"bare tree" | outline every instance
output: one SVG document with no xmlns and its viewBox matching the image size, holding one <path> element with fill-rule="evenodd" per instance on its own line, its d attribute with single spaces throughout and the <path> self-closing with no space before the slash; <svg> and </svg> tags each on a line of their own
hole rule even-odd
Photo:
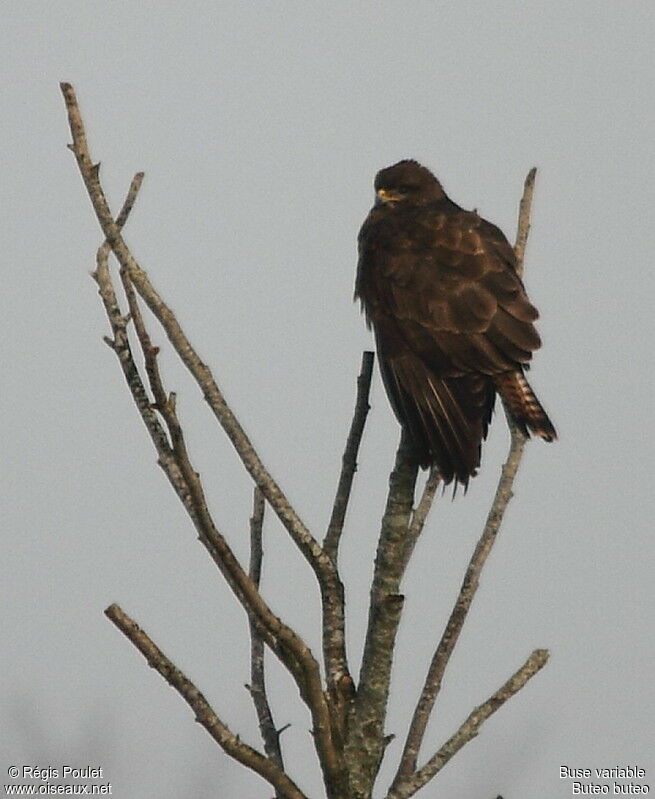
<svg viewBox="0 0 655 799">
<path fill-rule="evenodd" d="M 61 84 L 73 140 L 71 146 L 104 237 L 94 274 L 113 335 L 105 340 L 116 355 L 134 401 L 157 452 L 159 464 L 190 517 L 199 538 L 244 609 L 251 636 L 251 672 L 249 690 L 254 702 L 263 743 L 263 752 L 246 744 L 219 718 L 200 691 L 157 646 L 149 635 L 115 603 L 105 610 L 106 615 L 189 704 L 199 722 L 226 753 L 270 783 L 279 799 L 305 799 L 306 795 L 294 780 L 283 758 L 280 739 L 267 698 L 263 654 L 267 647 L 289 672 L 311 717 L 312 736 L 328 799 L 369 799 L 390 737 L 384 733 L 394 647 L 404 599 L 400 591 L 404 572 L 426 521 L 440 478 L 431 472 L 414 507 L 417 467 L 409 456 L 409 441 L 402 435 L 390 481 L 376 557 L 363 658 L 358 680 L 352 678 L 346 653 L 344 589 L 338 569 L 339 548 L 366 417 L 374 353 L 364 352 L 352 423 L 345 448 L 331 519 L 322 542 L 307 528 L 261 460 L 219 388 L 209 367 L 202 362 L 180 325 L 126 245 L 121 232 L 135 202 L 144 174 L 136 174 L 118 217 L 113 217 L 99 179 L 99 165 L 92 162 L 75 93 L 71 84 Z M 549 652 L 538 648 L 498 690 L 475 709 L 443 745 L 419 765 L 421 745 L 447 667 L 478 586 L 480 574 L 499 531 L 526 440 L 508 416 L 512 442 L 487 521 L 471 559 L 443 635 L 437 644 L 406 738 L 396 774 L 385 799 L 407 799 L 432 779 L 463 745 L 476 736 L 482 723 L 545 665 Z M 248 570 L 239 562 L 208 510 L 202 483 L 189 457 L 173 394 L 166 390 L 158 366 L 158 348 L 153 345 L 140 309 L 143 301 L 163 328 L 172 346 L 197 383 L 215 417 L 224 430 L 255 485 L 251 532 L 251 557 Z M 315 574 L 322 603 L 322 659 L 315 654 L 293 628 L 275 615 L 259 591 L 265 504 L 273 510 Z M 536 171 L 528 173 L 520 208 L 516 254 L 521 270 L 529 226 L 530 207 Z M 119 303 L 108 261 L 111 253 L 117 259 L 127 313 Z M 126 331 L 132 323 L 143 358 L 143 370 L 138 366 Z"/>
</svg>

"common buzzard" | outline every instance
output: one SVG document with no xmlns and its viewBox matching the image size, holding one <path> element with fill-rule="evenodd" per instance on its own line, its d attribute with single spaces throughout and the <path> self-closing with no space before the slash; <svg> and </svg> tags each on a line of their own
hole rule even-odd
<svg viewBox="0 0 655 799">
<path fill-rule="evenodd" d="M 383 381 L 394 412 L 412 440 L 417 461 L 424 468 L 435 465 L 445 483 L 455 481 L 466 486 L 480 464 L 481 441 L 486 437 L 497 391 L 501 395 L 518 426 L 550 442 L 556 438 L 555 429 L 523 374 L 541 341 L 533 325 L 539 314 L 530 302 L 516 270 L 515 252 L 501 231 L 474 212 L 464 210 L 449 199 L 433 174 L 414 160 L 404 160 L 379 172 L 375 179 L 376 202 L 361 228 L 355 296 L 360 299 L 369 326 L 373 327 Z"/>
</svg>

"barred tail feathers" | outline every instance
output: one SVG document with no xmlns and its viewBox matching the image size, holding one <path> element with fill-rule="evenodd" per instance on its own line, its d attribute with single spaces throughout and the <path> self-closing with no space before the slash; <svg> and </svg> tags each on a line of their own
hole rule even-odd
<svg viewBox="0 0 655 799">
<path fill-rule="evenodd" d="M 505 372 L 495 376 L 494 381 L 498 392 L 505 402 L 515 421 L 527 435 L 528 430 L 534 434 L 549 442 L 557 439 L 556 430 L 521 370 Z"/>
</svg>

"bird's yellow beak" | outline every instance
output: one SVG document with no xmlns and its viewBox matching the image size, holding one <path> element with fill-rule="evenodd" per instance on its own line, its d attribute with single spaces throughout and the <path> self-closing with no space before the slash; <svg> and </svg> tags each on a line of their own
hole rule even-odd
<svg viewBox="0 0 655 799">
<path fill-rule="evenodd" d="M 391 203 L 396 202 L 402 198 L 401 194 L 392 190 L 383 189 L 379 189 L 376 193 L 376 197 L 375 204 L 378 205 L 385 203 Z"/>
</svg>

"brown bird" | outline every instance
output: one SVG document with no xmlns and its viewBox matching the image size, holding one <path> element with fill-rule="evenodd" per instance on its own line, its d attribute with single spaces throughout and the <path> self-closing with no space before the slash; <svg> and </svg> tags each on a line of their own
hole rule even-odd
<svg viewBox="0 0 655 799">
<path fill-rule="evenodd" d="M 525 377 L 524 370 L 541 341 L 532 323 L 539 317 L 517 273 L 515 252 L 501 231 L 474 212 L 464 210 L 448 198 L 438 180 L 428 169 L 410 159 L 381 170 L 375 178 L 376 201 L 361 229 L 355 295 L 361 302 L 369 327 L 373 326 L 382 378 L 393 410 L 412 440 L 417 461 L 424 468 L 435 465 L 446 484 L 453 480 L 466 486 L 479 467 L 482 440 L 486 437 L 497 392 L 501 395 L 518 426 L 550 442 L 556 438 L 555 429 Z"/>
</svg>

